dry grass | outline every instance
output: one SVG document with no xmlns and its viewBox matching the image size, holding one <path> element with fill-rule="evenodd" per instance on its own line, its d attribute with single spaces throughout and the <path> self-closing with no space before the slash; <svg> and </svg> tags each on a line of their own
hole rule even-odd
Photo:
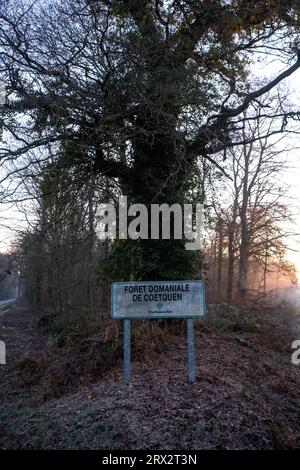
<svg viewBox="0 0 300 470">
<path fill-rule="evenodd" d="M 2 448 L 43 449 L 121 449 L 300 449 L 300 385 L 299 368 L 290 364 L 290 340 L 293 334 L 290 328 L 284 329 L 274 317 L 268 319 L 257 312 L 235 311 L 226 306 L 211 307 L 209 315 L 197 328 L 197 382 L 191 385 L 187 380 L 187 357 L 184 322 L 170 325 L 142 322 L 134 335 L 132 381 L 128 386 L 122 379 L 121 348 L 114 360 L 112 354 L 105 356 L 104 343 L 111 352 L 111 341 L 115 340 L 116 333 L 121 334 L 120 327 L 113 323 L 107 326 L 105 335 L 94 332 L 87 336 L 69 334 L 63 347 L 49 346 L 48 335 L 42 335 L 29 311 L 13 312 L 5 317 L 5 326 L 14 325 L 16 330 L 8 330 L 7 341 L 15 344 L 15 338 L 21 335 L 26 354 L 15 346 L 13 365 L 8 366 L 6 377 L 2 372 L 0 417 L 2 421 L 0 444 Z"/>
</svg>

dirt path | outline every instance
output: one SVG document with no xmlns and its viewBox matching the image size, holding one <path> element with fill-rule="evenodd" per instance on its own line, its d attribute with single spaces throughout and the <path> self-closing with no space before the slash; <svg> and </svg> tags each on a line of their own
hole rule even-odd
<svg viewBox="0 0 300 470">
<path fill-rule="evenodd" d="M 36 320 L 32 317 L 31 312 L 29 307 L 25 305 L 18 305 L 16 304 L 2 312 L 0 323 L 0 338 L 6 342 L 7 354 L 7 361 L 8 369 L 17 358 L 24 357 L 36 350 L 39 350 L 44 343 L 45 339 L 40 330 L 37 329 Z"/>
<path fill-rule="evenodd" d="M 12 307 L 2 310 L 0 318 L 0 339 L 5 342 L 6 348 L 6 365 L 0 365 L 0 427 L 2 437 L 5 433 L 5 425 L 6 419 L 10 419 L 11 413 L 14 415 L 20 410 L 27 406 L 27 401 L 30 405 L 34 390 L 28 387 L 24 387 L 24 381 L 20 379 L 20 371 L 18 366 L 24 359 L 40 352 L 44 347 L 46 339 L 37 328 L 35 319 L 32 316 L 29 308 L 25 305 L 20 305 L 14 304 Z M 1 423 L 4 427 L 4 429 L 1 428 Z"/>
<path fill-rule="evenodd" d="M 30 366 L 30 357 L 35 357 L 34 368 L 39 359 L 47 356 L 47 339 L 38 329 L 29 309 L 16 306 L 0 318 L 1 338 L 7 343 L 7 366 L 0 366 L 1 389 L 0 394 L 0 448 L 45 449 L 121 449 L 261 449 L 300 448 L 300 368 L 292 365 L 290 359 L 290 345 L 286 344 L 286 350 L 277 350 L 257 334 L 218 333 L 208 328 L 197 334 L 198 367 L 196 384 L 189 384 L 186 378 L 186 347 L 184 341 L 173 344 L 161 354 L 142 362 L 134 362 L 130 386 L 123 382 L 120 368 L 111 371 L 99 381 L 80 385 L 64 396 L 49 399 L 47 384 L 27 381 L 22 362 Z M 42 373 L 42 368 L 33 372 Z"/>
</svg>

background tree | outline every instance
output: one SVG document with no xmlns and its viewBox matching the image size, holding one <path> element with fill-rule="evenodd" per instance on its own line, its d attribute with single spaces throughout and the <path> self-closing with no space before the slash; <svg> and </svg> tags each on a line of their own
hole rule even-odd
<svg viewBox="0 0 300 470">
<path fill-rule="evenodd" d="M 233 298 L 234 285 L 236 284 L 237 297 L 241 303 L 245 303 L 247 296 L 247 291 L 262 291 L 266 295 L 268 278 L 275 265 L 277 270 L 280 265 L 287 267 L 286 260 L 286 254 L 289 238 L 292 234 L 292 213 L 288 206 L 289 199 L 288 189 L 281 181 L 280 177 L 286 164 L 283 154 L 287 153 L 289 149 L 286 145 L 282 146 L 282 138 L 277 139 L 260 136 L 269 133 L 265 129 L 270 123 L 266 121 L 263 114 L 247 124 L 242 128 L 243 139 L 249 143 L 228 151 L 230 155 L 229 163 L 226 169 L 232 179 L 225 182 L 227 193 L 218 205 L 214 205 L 216 216 L 216 221 L 214 230 L 218 253 L 217 265 L 218 275 L 215 281 L 219 287 L 220 297 L 223 299 L 224 283 L 220 282 L 221 276 L 224 276 L 227 284 L 227 302 L 231 302 Z M 249 276 L 251 269 L 256 270 L 255 282 L 250 283 Z M 258 280 L 260 271 L 262 275 L 262 285 Z M 227 276 L 223 267 L 226 263 L 227 269 Z M 214 198 L 218 197 L 214 191 Z"/>
</svg>

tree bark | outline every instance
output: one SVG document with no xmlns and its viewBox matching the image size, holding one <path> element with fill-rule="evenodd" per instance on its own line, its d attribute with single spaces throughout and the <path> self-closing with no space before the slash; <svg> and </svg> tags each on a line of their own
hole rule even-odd
<svg viewBox="0 0 300 470">
<path fill-rule="evenodd" d="M 251 150 L 247 151 L 244 147 L 244 174 L 242 200 L 242 204 L 240 212 L 241 226 L 241 237 L 240 250 L 239 271 L 238 294 L 239 302 L 243 304 L 246 302 L 247 279 L 248 269 L 248 261 L 249 239 L 248 223 L 247 218 L 247 214 L 249 194 L 248 190 L 249 168 L 249 158 Z"/>
<path fill-rule="evenodd" d="M 217 266 L 217 275 L 218 297 L 218 302 L 221 302 L 223 298 L 222 285 L 223 263 L 223 255 L 224 239 L 223 222 L 221 219 L 218 223 L 218 245 Z"/>
</svg>

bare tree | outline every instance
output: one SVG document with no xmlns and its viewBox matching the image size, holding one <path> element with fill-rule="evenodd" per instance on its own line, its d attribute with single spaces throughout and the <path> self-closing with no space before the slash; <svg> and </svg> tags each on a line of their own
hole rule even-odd
<svg viewBox="0 0 300 470">
<path fill-rule="evenodd" d="M 123 191 L 135 201 L 152 202 L 180 202 L 186 199 L 190 184 L 190 176 L 199 156 L 225 170 L 215 157 L 216 153 L 246 143 L 248 137 L 239 132 L 244 125 L 246 109 L 255 104 L 259 110 L 261 98 L 297 70 L 300 65 L 300 56 L 297 45 L 299 2 L 280 0 L 270 2 L 242 0 L 237 1 L 161 2 L 147 0 L 127 1 L 52 0 L 48 2 L 3 0 L 0 9 L 1 78 L 7 85 L 7 103 L 2 107 L 5 142 L 0 151 L 0 158 L 8 176 L 14 178 L 14 187 L 6 192 L 7 197 L 14 197 L 20 184 L 43 162 L 51 157 L 47 149 L 51 145 L 57 157 L 68 147 L 70 160 L 78 178 L 91 179 L 96 174 L 119 180 Z M 164 276 L 175 277 L 179 258 L 185 272 L 181 275 L 191 275 L 195 259 L 184 250 L 184 244 L 177 240 L 150 243 L 146 240 L 136 245 L 138 253 L 133 274 L 136 278 L 160 278 L 164 265 Z M 285 70 L 265 83 L 256 84 L 247 72 L 247 64 L 255 60 L 255 52 L 279 55 L 286 65 Z M 297 110 L 283 106 L 266 114 L 266 118 L 279 117 L 267 131 L 269 136 L 286 130 L 290 121 L 298 118 Z"/>
</svg>

